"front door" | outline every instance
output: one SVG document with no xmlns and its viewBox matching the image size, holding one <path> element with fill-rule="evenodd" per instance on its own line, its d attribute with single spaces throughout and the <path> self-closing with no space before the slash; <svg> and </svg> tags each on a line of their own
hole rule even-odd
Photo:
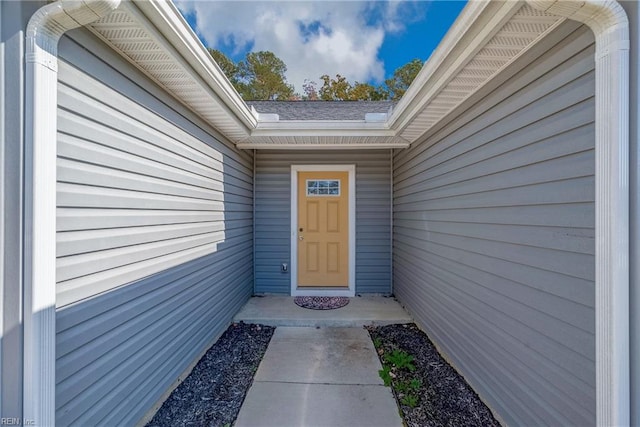
<svg viewBox="0 0 640 427">
<path fill-rule="evenodd" d="M 348 287 L 349 277 L 349 187 L 348 182 L 349 172 L 298 172 L 298 268 L 298 287 Z"/>
</svg>

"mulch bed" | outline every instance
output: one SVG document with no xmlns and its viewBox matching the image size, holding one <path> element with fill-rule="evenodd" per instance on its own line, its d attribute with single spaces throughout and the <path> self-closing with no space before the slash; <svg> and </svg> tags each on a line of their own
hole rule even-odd
<svg viewBox="0 0 640 427">
<path fill-rule="evenodd" d="M 367 328 L 377 348 L 382 363 L 389 365 L 389 357 L 395 350 L 413 356 L 411 360 L 414 370 L 391 368 L 391 384 L 406 425 L 410 427 L 434 426 L 500 426 L 488 408 L 466 382 L 462 376 L 442 358 L 428 337 L 415 324 L 399 325 L 393 325 Z M 412 394 L 417 398 L 412 407 L 401 402 L 407 394 Z M 414 389 L 407 387 L 413 379 Z"/>
<path fill-rule="evenodd" d="M 237 323 L 230 326 L 227 330 L 207 352 L 198 363 L 187 378 L 177 387 L 148 424 L 147 427 L 202 426 L 220 427 L 230 425 L 235 421 L 246 394 L 252 383 L 254 375 L 276 328 L 268 326 L 251 324 Z"/>
</svg>

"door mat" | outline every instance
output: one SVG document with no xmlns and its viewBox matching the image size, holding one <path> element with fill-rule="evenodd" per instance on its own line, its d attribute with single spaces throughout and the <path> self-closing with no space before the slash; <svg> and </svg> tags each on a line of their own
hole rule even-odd
<svg viewBox="0 0 640 427">
<path fill-rule="evenodd" d="M 295 304 L 301 307 L 309 309 L 320 310 L 327 310 L 340 308 L 346 306 L 349 302 L 349 297 L 325 297 L 299 296 L 294 298 Z"/>
</svg>

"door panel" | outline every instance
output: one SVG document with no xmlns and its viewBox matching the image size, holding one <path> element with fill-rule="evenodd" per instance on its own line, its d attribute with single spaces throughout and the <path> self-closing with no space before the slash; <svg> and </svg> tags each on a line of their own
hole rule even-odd
<svg viewBox="0 0 640 427">
<path fill-rule="evenodd" d="M 298 172 L 298 287 L 348 287 L 349 267 L 348 251 L 349 243 L 348 217 L 349 209 L 349 195 L 348 172 Z"/>
</svg>

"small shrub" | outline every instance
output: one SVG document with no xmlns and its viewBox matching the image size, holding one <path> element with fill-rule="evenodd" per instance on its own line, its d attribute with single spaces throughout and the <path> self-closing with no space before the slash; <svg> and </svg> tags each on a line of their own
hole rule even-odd
<svg viewBox="0 0 640 427">
<path fill-rule="evenodd" d="M 391 369 L 388 365 L 384 365 L 386 366 L 383 366 L 383 369 L 378 371 L 379 375 L 383 381 L 385 386 L 390 386 L 392 381 L 391 373 Z"/>
<path fill-rule="evenodd" d="M 400 399 L 401 403 L 412 408 L 415 408 L 418 404 L 418 398 L 416 395 L 412 394 L 407 394 Z"/>
<path fill-rule="evenodd" d="M 385 354 L 385 361 L 391 364 L 399 369 L 405 368 L 411 372 L 415 371 L 416 368 L 413 364 L 414 356 L 411 355 L 404 351 L 398 350 L 397 349 L 390 353 Z"/>
</svg>

